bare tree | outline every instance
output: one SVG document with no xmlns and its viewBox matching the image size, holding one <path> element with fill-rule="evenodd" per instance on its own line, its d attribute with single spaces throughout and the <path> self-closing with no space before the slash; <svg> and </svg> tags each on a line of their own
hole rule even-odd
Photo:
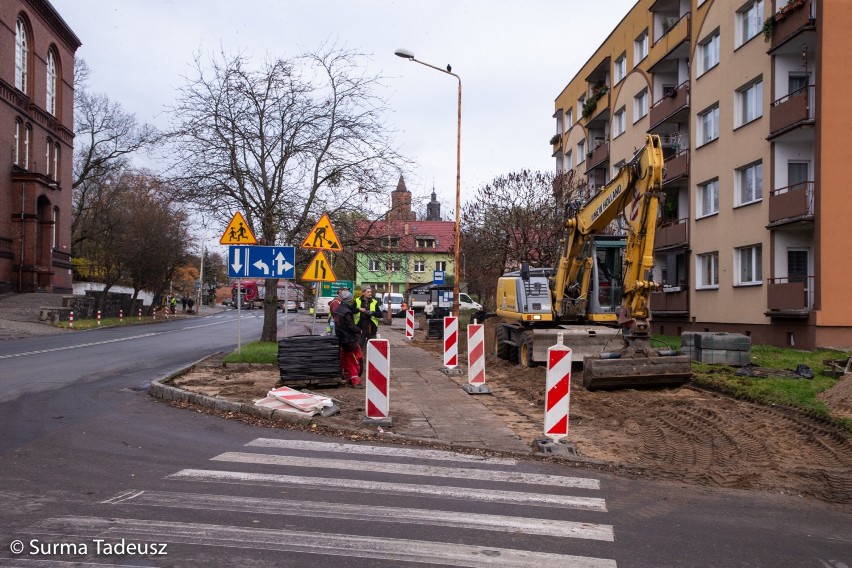
<svg viewBox="0 0 852 568">
<path fill-rule="evenodd" d="M 333 47 L 291 59 L 276 58 L 253 68 L 247 56 L 221 54 L 205 64 L 199 56 L 173 110 L 175 124 L 172 135 L 186 201 L 224 221 L 236 210 L 241 210 L 262 244 L 297 245 L 324 210 L 333 214 L 363 206 L 364 197 L 385 190 L 404 162 L 388 142 L 392 136 L 381 118 L 385 103 L 377 94 L 381 78 L 365 73 L 365 57 L 358 53 Z M 268 280 L 262 341 L 277 340 L 275 289 L 277 280 Z"/>
</svg>

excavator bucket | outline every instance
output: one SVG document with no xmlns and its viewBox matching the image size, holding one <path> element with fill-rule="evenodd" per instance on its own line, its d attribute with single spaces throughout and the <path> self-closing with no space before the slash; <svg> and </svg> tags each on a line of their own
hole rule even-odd
<svg viewBox="0 0 852 568">
<path fill-rule="evenodd" d="M 584 358 L 583 379 L 584 388 L 590 390 L 661 386 L 679 386 L 689 381 L 692 375 L 691 360 L 688 355 L 676 354 L 651 356 L 641 355 L 619 358 L 609 358 L 598 356 L 588 356 Z"/>
</svg>

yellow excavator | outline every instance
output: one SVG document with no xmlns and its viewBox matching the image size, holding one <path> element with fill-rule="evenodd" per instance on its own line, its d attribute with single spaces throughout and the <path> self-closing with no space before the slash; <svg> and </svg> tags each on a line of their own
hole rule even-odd
<svg viewBox="0 0 852 568">
<path fill-rule="evenodd" d="M 510 272 L 499 278 L 496 292 L 497 314 L 502 318 L 495 331 L 495 351 L 499 358 L 518 361 L 523 367 L 545 362 L 547 348 L 555 344 L 558 334 L 562 334 L 566 345 L 572 348 L 574 361 L 583 360 L 583 384 L 589 390 L 640 386 L 681 385 L 691 378 L 690 358 L 671 349 L 653 347 L 650 332 L 650 293 L 658 287 L 652 277 L 654 240 L 662 185 L 663 156 L 660 137 L 648 134 L 645 144 L 604 188 L 565 222 L 566 235 L 560 242 L 560 257 L 556 268 L 531 268 L 524 264 L 519 271 Z M 620 216 L 626 236 L 602 235 L 603 230 Z"/>
</svg>

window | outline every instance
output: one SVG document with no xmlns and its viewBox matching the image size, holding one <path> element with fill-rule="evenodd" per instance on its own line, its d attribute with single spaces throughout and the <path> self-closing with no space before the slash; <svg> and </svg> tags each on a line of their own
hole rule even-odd
<svg viewBox="0 0 852 568">
<path fill-rule="evenodd" d="M 414 272 L 418 273 L 422 273 L 425 272 L 425 261 L 421 260 L 415 260 L 414 263 Z"/>
<path fill-rule="evenodd" d="M 565 127 L 566 131 L 572 127 L 573 125 L 573 109 L 568 109 L 568 110 L 565 114 Z"/>
<path fill-rule="evenodd" d="M 51 247 L 56 249 L 57 243 L 57 227 L 59 215 L 58 212 L 58 208 L 54 207 L 52 213 L 52 221 L 51 234 Z"/>
<path fill-rule="evenodd" d="M 446 261 L 436 261 L 435 266 L 435 270 L 440 271 L 446 271 Z"/>
<path fill-rule="evenodd" d="M 617 83 L 625 78 L 626 74 L 626 53 L 624 53 L 615 61 L 614 68 L 614 83 Z"/>
<path fill-rule="evenodd" d="M 581 140 L 577 145 L 577 150 L 578 158 L 577 162 L 579 166 L 579 164 L 584 162 L 586 157 L 585 146 L 585 140 Z"/>
<path fill-rule="evenodd" d="M 20 120 L 15 120 L 14 144 L 13 155 L 13 163 L 16 165 L 20 165 L 20 153 L 22 128 L 22 124 Z"/>
<path fill-rule="evenodd" d="M 738 120 L 736 126 L 740 126 L 757 119 L 762 116 L 762 80 L 759 80 L 737 91 L 736 98 L 736 106 L 738 110 Z"/>
<path fill-rule="evenodd" d="M 698 217 L 702 217 L 712 215 L 718 213 L 719 205 L 718 201 L 719 197 L 718 188 L 718 178 L 698 185 Z"/>
<path fill-rule="evenodd" d="M 47 57 L 46 74 L 46 104 L 45 109 L 52 115 L 56 116 L 56 104 L 57 82 L 56 63 L 55 56 L 53 51 L 48 51 Z"/>
<path fill-rule="evenodd" d="M 625 132 L 626 114 L 626 108 L 622 106 L 613 116 L 613 121 L 612 125 L 613 133 L 613 138 L 618 136 Z"/>
<path fill-rule="evenodd" d="M 435 248 L 435 239 L 431 238 L 416 238 L 416 248 Z"/>
<path fill-rule="evenodd" d="M 809 162 L 793 161 L 789 161 L 787 165 L 787 184 L 792 190 L 805 188 L 810 176 L 809 172 L 810 168 Z"/>
<path fill-rule="evenodd" d="M 763 0 L 755 0 L 748 3 L 736 13 L 738 40 L 738 46 L 743 44 L 762 31 L 764 20 L 764 7 Z"/>
<path fill-rule="evenodd" d="M 758 201 L 762 200 L 762 162 L 758 162 L 737 170 L 735 174 L 735 205 L 737 206 L 749 204 Z"/>
<path fill-rule="evenodd" d="M 698 72 L 699 76 L 705 73 L 714 67 L 719 64 L 720 48 L 720 38 L 719 31 L 716 30 L 704 40 L 699 43 L 698 49 L 699 53 L 698 62 L 699 67 Z"/>
<path fill-rule="evenodd" d="M 717 103 L 716 105 L 698 115 L 698 147 L 717 139 L 719 134 L 718 128 L 719 124 L 719 107 Z"/>
<path fill-rule="evenodd" d="M 634 97 L 634 123 L 636 122 L 648 114 L 648 89 L 646 88 Z"/>
<path fill-rule="evenodd" d="M 31 126 L 27 125 L 24 130 L 23 152 L 22 161 L 22 165 L 25 169 L 29 169 L 29 158 L 30 142 L 32 134 Z"/>
<path fill-rule="evenodd" d="M 713 289 L 718 288 L 719 281 L 718 276 L 719 261 L 718 260 L 718 252 L 713 252 L 709 253 L 696 255 L 697 289 Z"/>
<path fill-rule="evenodd" d="M 372 272 L 378 272 L 380 268 L 380 264 L 378 260 L 369 260 L 368 263 L 368 270 Z"/>
<path fill-rule="evenodd" d="M 53 161 L 53 180 L 59 180 L 60 176 L 59 165 L 60 167 L 60 145 L 57 141 L 54 146 Z"/>
<path fill-rule="evenodd" d="M 793 73 L 788 73 L 788 94 L 794 93 L 808 86 L 809 80 L 809 76 L 804 73 L 797 72 Z"/>
<path fill-rule="evenodd" d="M 578 100 L 577 104 L 578 116 L 582 117 L 583 108 L 585 104 L 586 100 L 586 96 L 584 93 Z"/>
<path fill-rule="evenodd" d="M 572 150 L 571 152 L 570 150 L 566 152 L 565 157 L 565 166 L 568 170 L 574 167 L 573 162 Z"/>
<path fill-rule="evenodd" d="M 648 33 L 646 29 L 634 42 L 634 65 L 636 65 L 644 59 L 648 54 Z"/>
<path fill-rule="evenodd" d="M 16 40 L 15 63 L 15 87 L 26 94 L 28 54 L 27 31 L 26 26 L 23 20 L 19 18 L 16 23 Z"/>
<path fill-rule="evenodd" d="M 800 248 L 788 248 L 787 253 L 787 268 L 788 282 L 807 282 L 809 268 L 809 250 Z"/>
<path fill-rule="evenodd" d="M 736 265 L 735 278 L 735 285 L 752 285 L 762 283 L 762 245 L 754 245 L 735 249 L 735 261 Z"/>
<path fill-rule="evenodd" d="M 389 271 L 393 272 L 397 272 L 401 270 L 401 262 L 398 260 L 392 260 L 386 262 L 386 266 Z"/>
<path fill-rule="evenodd" d="M 383 237 L 381 240 L 381 246 L 387 248 L 394 248 L 399 246 L 399 237 Z"/>
<path fill-rule="evenodd" d="M 45 156 L 45 174 L 50 178 L 52 161 L 51 158 L 51 152 L 53 144 L 50 138 L 47 138 L 45 148 L 46 153 Z"/>
</svg>

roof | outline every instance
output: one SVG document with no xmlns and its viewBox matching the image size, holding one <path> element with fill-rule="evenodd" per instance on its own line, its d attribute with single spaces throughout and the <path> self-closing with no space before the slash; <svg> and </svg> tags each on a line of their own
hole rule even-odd
<svg viewBox="0 0 852 568">
<path fill-rule="evenodd" d="M 358 243 L 355 248 L 359 252 L 380 251 L 386 251 L 386 247 L 381 246 L 382 240 L 387 236 L 399 238 L 399 245 L 393 249 L 398 252 L 417 252 L 448 253 L 453 250 L 455 231 L 455 223 L 451 221 L 377 221 L 373 223 L 362 221 L 356 224 L 355 231 Z M 415 247 L 417 238 L 431 238 L 436 240 L 435 248 L 425 249 L 421 247 Z"/>
</svg>

